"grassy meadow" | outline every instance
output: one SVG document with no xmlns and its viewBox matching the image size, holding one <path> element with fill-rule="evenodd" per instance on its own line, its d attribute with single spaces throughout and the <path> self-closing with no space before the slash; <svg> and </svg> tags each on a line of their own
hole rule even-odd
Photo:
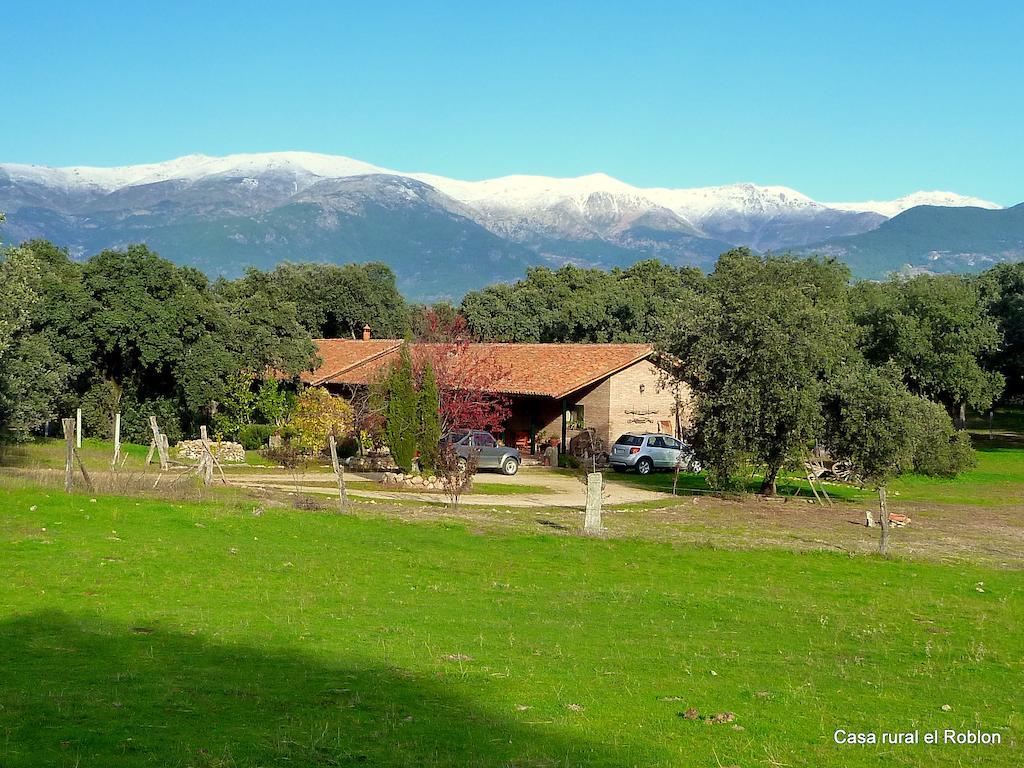
<svg viewBox="0 0 1024 768">
<path fill-rule="evenodd" d="M 200 491 L 154 484 L 142 470 L 145 447 L 129 446 L 125 472 L 140 479 L 132 491 L 64 494 L 59 487 L 60 443 L 10 447 L 1 459 L 0 503 L 0 767 L 34 766 L 618 766 L 1016 766 L 1022 761 L 1024 673 L 1024 543 L 1018 544 L 1024 498 L 1024 443 L 978 435 L 978 466 L 953 481 L 903 477 L 889 488 L 895 502 L 920 522 L 894 534 L 896 557 L 885 560 L 869 553 L 875 534 L 855 524 L 870 492 L 829 486 L 836 509 L 789 501 L 772 505 L 700 494 L 700 475 L 682 478 L 693 496 L 608 512 L 605 537 L 580 537 L 577 510 L 477 510 L 446 516 L 442 505 L 354 500 L 351 514 L 295 508 L 289 498 L 235 488 Z M 835 729 L 857 732 L 979 730 L 1000 734 L 1001 745 L 839 745 L 832 740 Z M 671 488 L 672 475 L 609 475 L 610 481 Z M 97 472 L 109 461 L 109 445 L 87 440 L 82 455 Z M 858 553 L 833 546 L 863 540 Z"/>
</svg>

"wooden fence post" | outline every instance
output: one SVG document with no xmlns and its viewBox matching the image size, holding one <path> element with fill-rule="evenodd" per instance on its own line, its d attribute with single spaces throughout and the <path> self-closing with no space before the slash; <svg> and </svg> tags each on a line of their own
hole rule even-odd
<svg viewBox="0 0 1024 768">
<path fill-rule="evenodd" d="M 344 470 L 338 458 L 336 439 L 332 432 L 329 436 L 329 445 L 332 465 L 337 481 L 339 492 L 341 508 L 343 512 L 347 512 L 348 506 L 347 496 L 344 478 Z"/>
<path fill-rule="evenodd" d="M 65 485 L 65 491 L 70 494 L 73 489 L 74 457 L 74 433 L 75 423 L 74 419 L 68 418 L 63 418 L 62 423 L 66 446 Z"/>
<path fill-rule="evenodd" d="M 79 450 L 82 446 L 82 409 L 78 408 L 76 412 L 76 446 Z"/>
<path fill-rule="evenodd" d="M 116 411 L 114 421 L 114 449 L 112 462 L 111 465 L 115 469 L 120 457 L 120 453 L 121 441 L 120 437 L 121 429 L 121 413 Z"/>
<path fill-rule="evenodd" d="M 152 458 L 154 449 L 155 449 L 160 461 L 162 471 L 168 471 L 168 455 L 166 437 L 160 432 L 156 417 L 152 415 L 149 418 L 151 428 L 153 435 L 153 440 L 146 461 L 147 465 Z"/>
<path fill-rule="evenodd" d="M 880 542 L 880 554 L 884 556 L 888 556 L 888 541 L 890 524 L 887 506 L 886 489 L 880 486 L 878 490 L 880 514 L 881 533 Z"/>
</svg>

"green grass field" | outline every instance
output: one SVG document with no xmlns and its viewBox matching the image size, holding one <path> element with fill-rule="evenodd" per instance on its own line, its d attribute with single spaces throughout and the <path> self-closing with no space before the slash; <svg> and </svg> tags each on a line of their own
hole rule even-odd
<svg viewBox="0 0 1024 768">
<path fill-rule="evenodd" d="M 1024 578 L 1017 571 L 769 550 L 730 551 L 635 541 L 518 534 L 481 536 L 460 526 L 268 508 L 254 515 L 255 502 L 188 504 L 145 499 L 72 495 L 10 483 L 0 489 L 0 670 L 0 766 L 128 766 L 728 766 L 1019 765 L 1022 735 Z M 839 747 L 831 740 L 835 730 L 979 729 L 1001 733 L 1002 746 Z M 732 711 L 733 723 L 712 724 L 679 717 L 690 706 L 707 715 Z"/>
<path fill-rule="evenodd" d="M 989 440 L 984 434 L 975 437 L 977 465 L 952 479 L 907 475 L 893 480 L 888 487 L 889 493 L 905 501 L 980 506 L 1024 504 L 1024 442 L 1001 439 Z M 644 477 L 634 473 L 605 475 L 611 482 L 622 482 L 671 493 L 674 478 L 672 472 L 658 472 Z M 832 498 L 847 501 L 859 501 L 874 497 L 874 491 L 844 484 L 828 483 L 824 486 Z M 811 492 L 806 481 L 795 477 L 782 477 L 778 485 L 780 494 L 810 497 Z M 703 474 L 681 473 L 677 489 L 681 492 L 710 492 Z M 760 484 L 760 476 L 752 475 L 746 483 L 746 491 L 755 492 Z"/>
</svg>

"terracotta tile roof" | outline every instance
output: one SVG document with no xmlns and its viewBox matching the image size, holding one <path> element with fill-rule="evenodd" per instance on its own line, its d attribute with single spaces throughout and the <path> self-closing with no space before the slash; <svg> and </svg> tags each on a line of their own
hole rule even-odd
<svg viewBox="0 0 1024 768">
<path fill-rule="evenodd" d="M 369 363 L 398 349 L 402 340 L 386 339 L 360 341 L 344 339 L 316 339 L 315 343 L 322 363 L 314 372 L 304 372 L 299 378 L 306 384 L 321 384 L 358 366 Z"/>
<path fill-rule="evenodd" d="M 467 345 L 466 355 L 487 355 L 502 374 L 489 389 L 495 393 L 543 396 L 557 399 L 597 382 L 653 354 L 653 348 L 646 344 L 521 344 L 483 343 Z M 315 383 L 334 383 L 354 385 L 365 385 L 375 381 L 381 370 L 397 359 L 400 340 L 376 340 L 367 342 L 338 339 L 316 341 L 325 364 L 309 379 Z M 371 354 L 361 354 L 358 348 L 373 344 L 381 346 Z M 356 361 L 342 367 L 328 364 L 328 360 Z"/>
</svg>

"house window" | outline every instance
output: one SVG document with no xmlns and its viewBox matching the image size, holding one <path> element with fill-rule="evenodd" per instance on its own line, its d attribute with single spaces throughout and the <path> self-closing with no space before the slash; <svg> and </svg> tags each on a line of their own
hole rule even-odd
<svg viewBox="0 0 1024 768">
<path fill-rule="evenodd" d="M 578 404 L 566 409 L 566 415 L 567 428 L 577 430 L 585 429 L 584 405 Z"/>
</svg>

